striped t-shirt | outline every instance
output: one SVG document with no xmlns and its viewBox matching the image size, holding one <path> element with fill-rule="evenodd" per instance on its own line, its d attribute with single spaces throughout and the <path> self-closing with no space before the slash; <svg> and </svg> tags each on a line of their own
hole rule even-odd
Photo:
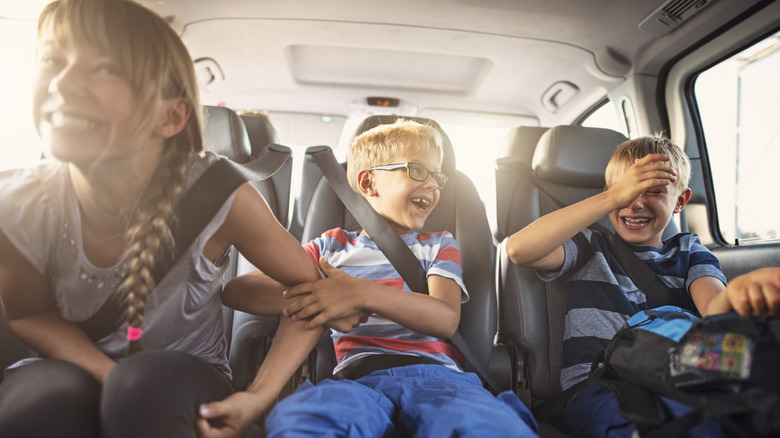
<svg viewBox="0 0 780 438">
<path fill-rule="evenodd" d="M 389 354 L 416 355 L 432 359 L 452 369 L 461 370 L 460 365 L 463 361 L 463 356 L 449 340 L 432 337 L 413 331 L 373 313 L 366 322 L 347 333 L 333 331 L 332 335 L 338 363 L 333 373 L 336 373 L 357 359 L 374 354 Z M 328 263 L 354 277 L 369 279 L 396 289 L 410 291 L 400 275 L 370 237 L 338 228 L 327 231 L 303 247 L 318 264 L 320 256 L 325 256 Z M 461 303 L 468 301 L 468 295 L 462 279 L 462 270 L 460 252 L 454 237 L 447 231 L 435 233 L 409 233 L 401 236 L 421 263 L 427 275 L 437 275 L 454 280 L 462 289 Z"/>
<path fill-rule="evenodd" d="M 657 307 L 644 293 L 637 288 L 609 249 L 606 239 L 600 233 L 586 228 L 564 244 L 565 260 L 561 270 L 554 272 L 537 272 L 538 276 L 546 282 L 566 274 L 567 288 L 567 309 L 563 339 L 563 354 L 561 368 L 561 388 L 565 389 L 586 378 L 592 363 L 598 353 L 606 347 L 614 335 L 624 324 L 629 317 L 641 310 Z M 692 281 L 704 276 L 712 276 L 726 283 L 726 279 L 715 256 L 701 243 L 697 235 L 689 233 L 680 233 L 665 241 L 663 248 L 631 246 L 635 254 L 646 263 L 672 291 L 688 303 L 686 307 L 695 309 L 689 290 Z"/>
</svg>

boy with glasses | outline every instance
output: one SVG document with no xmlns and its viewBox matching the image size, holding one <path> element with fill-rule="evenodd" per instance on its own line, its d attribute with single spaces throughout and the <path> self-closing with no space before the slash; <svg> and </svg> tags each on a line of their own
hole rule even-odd
<svg viewBox="0 0 780 438">
<path fill-rule="evenodd" d="M 419 233 L 446 186 L 447 177 L 440 172 L 442 159 L 441 137 L 436 129 L 410 121 L 400 120 L 393 124 L 379 126 L 359 136 L 350 152 L 347 175 L 352 188 L 362 195 L 414 252 L 427 273 L 429 295 L 410 291 L 399 274 L 365 231 L 330 230 L 303 246 L 326 276 L 324 280 L 302 284 L 283 293 L 290 300 L 283 313 L 294 319 L 308 319 L 311 328 L 363 312 L 367 321 L 347 332 L 334 331 L 332 335 L 338 364 L 334 371 L 334 380 L 325 380 L 317 385 L 305 384 L 273 409 L 266 422 L 267 436 L 448 436 L 535 436 L 535 423 L 528 411 L 513 393 L 507 392 L 495 397 L 484 388 L 478 376 L 461 370 L 462 355 L 448 340 L 458 327 L 461 303 L 469 298 L 462 279 L 459 248 L 450 232 Z M 234 295 L 243 299 L 254 292 L 285 289 L 260 273 L 233 280 L 225 292 L 226 300 Z M 259 297 L 255 304 L 261 311 L 265 306 Z"/>
</svg>

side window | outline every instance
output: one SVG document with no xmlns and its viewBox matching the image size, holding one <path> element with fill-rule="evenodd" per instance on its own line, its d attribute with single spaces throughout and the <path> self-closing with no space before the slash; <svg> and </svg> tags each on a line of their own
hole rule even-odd
<svg viewBox="0 0 780 438">
<path fill-rule="evenodd" d="M 711 168 L 720 232 L 725 241 L 742 243 L 780 238 L 780 185 L 778 181 L 778 164 L 780 160 L 780 125 L 777 121 L 780 113 L 780 44 L 779 32 L 701 73 L 696 80 L 694 90 Z"/>
<path fill-rule="evenodd" d="M 615 106 L 612 101 L 607 101 L 585 118 L 581 124 L 582 126 L 587 127 L 608 128 L 622 133 L 627 136 L 626 131 L 615 108 Z"/>
<path fill-rule="evenodd" d="M 0 70 L 0 94 L 2 101 L 0 108 L 0 128 L 3 133 L 3 140 L 0 144 L 0 170 L 34 165 L 41 155 L 40 141 L 36 133 L 32 119 L 32 80 L 35 64 L 34 50 L 35 42 L 35 25 L 34 21 L 4 19 L 0 16 L 0 40 L 4 41 L 3 52 L 3 66 Z"/>
</svg>

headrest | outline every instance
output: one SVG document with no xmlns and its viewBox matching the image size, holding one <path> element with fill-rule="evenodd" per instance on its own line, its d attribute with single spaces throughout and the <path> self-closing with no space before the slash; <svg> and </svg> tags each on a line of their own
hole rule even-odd
<svg viewBox="0 0 780 438">
<path fill-rule="evenodd" d="M 558 126 L 550 129 L 541 136 L 534 153 L 532 166 L 537 177 L 545 181 L 568 185 L 574 185 L 582 187 L 603 188 L 605 184 L 604 173 L 607 164 L 614 150 L 627 139 L 623 134 L 609 129 L 575 126 Z"/>
<path fill-rule="evenodd" d="M 204 148 L 225 156 L 238 163 L 245 163 L 249 161 L 252 150 L 245 126 L 239 115 L 229 108 L 216 106 L 204 106 Z"/>
<path fill-rule="evenodd" d="M 241 114 L 240 116 L 245 126 L 251 145 L 251 156 L 258 157 L 271 144 L 279 143 L 277 133 L 267 116 L 260 114 Z"/>
<path fill-rule="evenodd" d="M 507 157 L 511 157 L 530 165 L 537 145 L 540 138 L 549 128 L 545 127 L 520 126 L 510 130 L 504 138 L 500 147 L 498 157 L 500 158 Z"/>
<path fill-rule="evenodd" d="M 419 117 L 412 117 L 392 115 L 372 115 L 363 120 L 356 130 L 353 140 L 362 133 L 380 125 L 395 123 L 397 119 L 401 118 L 414 121 L 418 123 L 431 126 L 438 130 L 442 138 L 443 157 L 442 166 L 442 172 L 450 176 L 454 175 L 455 165 L 455 153 L 450 139 L 437 122 L 431 119 Z"/>
</svg>

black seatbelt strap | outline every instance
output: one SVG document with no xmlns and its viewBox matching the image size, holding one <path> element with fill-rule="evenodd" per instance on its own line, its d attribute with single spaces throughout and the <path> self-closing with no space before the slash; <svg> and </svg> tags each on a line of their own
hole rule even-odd
<svg viewBox="0 0 780 438">
<path fill-rule="evenodd" d="M 373 240 L 413 291 L 420 293 L 428 293 L 427 275 L 418 259 L 400 237 L 390 226 L 385 219 L 380 216 L 366 200 L 349 186 L 343 166 L 336 160 L 331 149 L 326 146 L 310 147 L 307 152 L 315 161 L 339 198 Z M 495 394 L 500 388 L 483 367 L 460 333 L 456 330 L 450 340 L 465 358 L 466 370 L 475 372 L 487 386 L 489 390 Z"/>
<path fill-rule="evenodd" d="M 612 253 L 636 286 L 651 299 L 656 306 L 667 305 L 672 305 L 690 310 L 688 304 L 671 292 L 669 288 L 647 264 L 638 257 L 623 239 L 600 224 L 596 222 L 588 227 L 597 231 L 604 236 Z M 531 168 L 527 163 L 517 160 L 504 159 L 502 166 L 513 170 L 532 184 L 560 208 L 569 206 L 553 196 L 544 189 L 535 176 Z M 512 165 L 505 165 L 510 161 Z"/>
<path fill-rule="evenodd" d="M 391 263 L 402 276 L 412 290 L 428 292 L 426 273 L 419 261 L 399 236 L 362 196 L 354 191 L 347 181 L 344 168 L 335 158 L 330 148 L 326 146 L 315 146 L 307 149 L 307 154 L 313 158 L 345 207 L 349 210 L 367 233 L 388 258 Z M 391 257 L 390 255 L 407 254 L 410 256 Z"/>
<path fill-rule="evenodd" d="M 228 159 L 220 159 L 210 166 L 191 187 L 178 203 L 177 212 L 179 224 L 173 231 L 175 245 L 173 257 L 160 257 L 153 271 L 155 284 L 159 284 L 170 269 L 189 248 L 197 237 L 210 222 L 230 195 L 246 181 L 267 179 L 280 169 L 290 157 L 288 152 L 275 148 L 271 145 L 266 152 L 251 162 L 243 165 L 234 163 Z M 95 314 L 86 320 L 76 323 L 93 341 L 97 341 L 114 332 L 125 320 L 126 308 L 123 297 L 114 292 Z"/>
</svg>

